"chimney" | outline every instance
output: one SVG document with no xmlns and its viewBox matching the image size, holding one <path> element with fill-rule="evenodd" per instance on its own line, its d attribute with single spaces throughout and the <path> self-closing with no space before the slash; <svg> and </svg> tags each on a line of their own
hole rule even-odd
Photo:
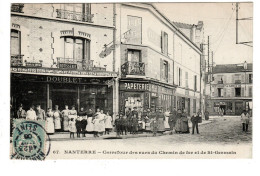
<svg viewBox="0 0 260 176">
<path fill-rule="evenodd" d="M 243 67 L 244 65 L 244 69 L 247 70 L 247 62 L 245 60 Z"/>
</svg>

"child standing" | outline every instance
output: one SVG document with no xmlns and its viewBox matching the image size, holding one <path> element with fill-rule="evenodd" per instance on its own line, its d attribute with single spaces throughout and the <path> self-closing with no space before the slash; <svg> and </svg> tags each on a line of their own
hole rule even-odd
<svg viewBox="0 0 260 176">
<path fill-rule="evenodd" d="M 70 138 L 74 138 L 74 134 L 76 131 L 76 126 L 75 119 L 73 118 L 71 118 L 69 122 L 69 128 L 70 134 Z"/>
<path fill-rule="evenodd" d="M 82 118 L 81 116 L 78 116 L 76 120 L 76 128 L 77 132 L 76 130 L 77 134 L 78 139 L 80 136 L 82 126 L 81 122 Z"/>
</svg>

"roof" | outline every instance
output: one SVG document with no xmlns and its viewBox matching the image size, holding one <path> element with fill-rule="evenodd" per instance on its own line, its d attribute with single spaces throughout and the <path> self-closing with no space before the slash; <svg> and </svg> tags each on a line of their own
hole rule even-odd
<svg viewBox="0 0 260 176">
<path fill-rule="evenodd" d="M 247 63 L 247 69 L 245 70 L 243 66 L 243 64 L 229 64 L 221 65 L 217 65 L 214 67 L 213 68 L 213 74 L 218 73 L 235 73 L 248 71 L 252 71 L 252 63 Z"/>
</svg>

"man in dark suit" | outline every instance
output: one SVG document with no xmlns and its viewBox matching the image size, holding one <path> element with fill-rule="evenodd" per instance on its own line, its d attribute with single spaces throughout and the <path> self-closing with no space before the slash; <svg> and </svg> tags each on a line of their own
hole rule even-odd
<svg viewBox="0 0 260 176">
<path fill-rule="evenodd" d="M 194 128 L 196 127 L 197 134 L 199 134 L 199 132 L 198 125 L 200 116 L 200 112 L 196 113 L 198 114 L 193 113 L 195 114 L 191 117 L 192 127 L 192 134 L 194 134 Z"/>
</svg>

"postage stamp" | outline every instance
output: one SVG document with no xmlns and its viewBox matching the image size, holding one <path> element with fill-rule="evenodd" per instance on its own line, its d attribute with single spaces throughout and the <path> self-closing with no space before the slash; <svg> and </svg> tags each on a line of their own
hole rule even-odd
<svg viewBox="0 0 260 176">
<path fill-rule="evenodd" d="M 14 128 L 12 142 L 11 159 L 30 160 L 44 160 L 48 154 L 50 149 L 50 144 L 49 139 L 44 127 L 45 123 L 44 121 L 33 121 L 19 120 L 15 120 L 14 123 Z"/>
</svg>

